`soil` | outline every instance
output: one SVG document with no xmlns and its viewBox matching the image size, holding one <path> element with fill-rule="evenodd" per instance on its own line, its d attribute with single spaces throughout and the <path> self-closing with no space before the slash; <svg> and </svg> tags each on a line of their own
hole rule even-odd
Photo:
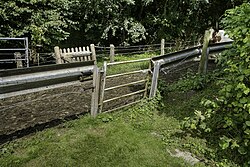
<svg viewBox="0 0 250 167">
<path fill-rule="evenodd" d="M 92 81 L 85 81 L 75 85 L 53 89 L 22 95 L 17 96 L 0 100 L 0 113 L 1 111 L 0 120 L 0 139 L 2 140 L 10 136 L 15 136 L 21 133 L 26 133 L 27 129 L 34 127 L 40 127 L 37 125 L 46 126 L 55 121 L 62 120 L 66 118 L 74 117 L 76 115 L 88 113 L 90 112 L 92 88 Z M 136 91 L 144 89 L 144 84 L 138 84 L 108 91 L 105 92 L 104 100 L 110 99 L 118 96 L 127 94 Z M 147 76 L 144 74 L 132 74 L 134 75 L 125 76 L 117 78 L 107 79 L 106 88 L 140 80 L 141 80 Z M 112 109 L 131 102 L 141 99 L 143 95 L 143 93 L 140 94 L 121 99 L 112 101 L 104 104 L 103 109 L 104 112 L 108 110 Z"/>
</svg>

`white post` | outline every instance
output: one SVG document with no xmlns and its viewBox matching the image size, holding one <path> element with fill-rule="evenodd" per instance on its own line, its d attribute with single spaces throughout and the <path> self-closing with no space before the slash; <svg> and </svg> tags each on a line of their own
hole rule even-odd
<svg viewBox="0 0 250 167">
<path fill-rule="evenodd" d="M 95 61 L 95 65 L 96 63 L 96 55 L 95 46 L 96 45 L 92 44 L 91 43 L 90 48 L 92 55 L 92 60 Z"/>
<path fill-rule="evenodd" d="M 165 49 L 164 51 L 165 47 L 165 39 L 162 39 L 161 42 L 161 55 L 164 55 L 165 53 Z"/>
<path fill-rule="evenodd" d="M 114 45 L 112 44 L 110 44 L 110 62 L 114 62 L 114 53 L 115 55 Z"/>
<path fill-rule="evenodd" d="M 58 46 L 55 46 L 54 49 L 55 54 L 56 58 L 56 64 L 62 64 L 62 58 L 61 60 L 60 50 Z"/>
</svg>

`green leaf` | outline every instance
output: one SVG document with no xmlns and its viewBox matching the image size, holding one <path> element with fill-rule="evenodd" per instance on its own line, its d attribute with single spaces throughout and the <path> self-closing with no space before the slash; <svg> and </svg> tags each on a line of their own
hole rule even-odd
<svg viewBox="0 0 250 167">
<path fill-rule="evenodd" d="M 238 148 L 238 152 L 243 155 L 247 154 L 247 152 L 245 148 L 241 146 L 241 147 Z"/>
<path fill-rule="evenodd" d="M 247 101 L 248 101 L 246 97 L 244 97 L 240 99 L 240 103 L 243 104 L 247 103 Z"/>
<path fill-rule="evenodd" d="M 247 126 L 250 126 L 250 121 L 247 121 L 245 122 Z"/>
<path fill-rule="evenodd" d="M 250 129 L 246 129 L 244 132 L 245 134 L 250 135 Z"/>
</svg>

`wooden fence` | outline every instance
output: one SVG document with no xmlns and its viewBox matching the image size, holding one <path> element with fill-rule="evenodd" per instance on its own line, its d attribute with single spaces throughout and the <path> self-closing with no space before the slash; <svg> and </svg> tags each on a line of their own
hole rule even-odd
<svg viewBox="0 0 250 167">
<path fill-rule="evenodd" d="M 96 55 L 95 48 L 94 44 L 91 44 L 89 49 L 89 46 L 85 47 L 66 48 L 60 49 L 58 46 L 54 47 L 55 54 L 56 58 L 56 63 L 59 64 L 67 63 L 78 62 L 88 61 L 92 61 L 96 62 Z"/>
</svg>

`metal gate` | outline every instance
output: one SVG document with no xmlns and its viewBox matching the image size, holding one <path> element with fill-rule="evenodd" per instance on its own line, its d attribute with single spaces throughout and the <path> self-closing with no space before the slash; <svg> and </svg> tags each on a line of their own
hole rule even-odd
<svg viewBox="0 0 250 167">
<path fill-rule="evenodd" d="M 148 95 L 148 86 L 151 74 L 151 59 L 147 58 L 148 59 L 133 60 L 129 61 L 115 62 L 109 63 L 105 62 L 101 71 L 101 78 L 99 106 L 99 113 L 104 112 L 109 112 L 123 108 L 139 102 Z M 118 73 L 108 72 L 113 66 L 115 72 L 119 71 Z M 108 107 L 104 107 L 104 105 L 108 105 Z"/>
<path fill-rule="evenodd" d="M 0 52 L 8 52 L 6 53 L 0 53 L 0 55 L 8 55 L 8 57 L 9 58 L 0 58 L 0 63 L 2 62 L 6 63 L 7 62 L 15 62 L 20 64 L 21 62 L 21 65 L 24 60 L 26 67 L 29 67 L 29 57 L 28 53 L 29 49 L 28 44 L 28 38 L 26 37 L 23 38 L 0 38 L 0 41 L 23 41 L 23 47 L 19 48 L 0 48 Z M 14 55 L 14 58 L 10 58 L 9 56 L 12 55 Z M 22 54 L 20 53 L 21 51 L 22 53 Z M 18 67 L 20 66 L 18 65 L 17 65 Z M 23 53 L 24 51 L 24 55 Z"/>
</svg>

